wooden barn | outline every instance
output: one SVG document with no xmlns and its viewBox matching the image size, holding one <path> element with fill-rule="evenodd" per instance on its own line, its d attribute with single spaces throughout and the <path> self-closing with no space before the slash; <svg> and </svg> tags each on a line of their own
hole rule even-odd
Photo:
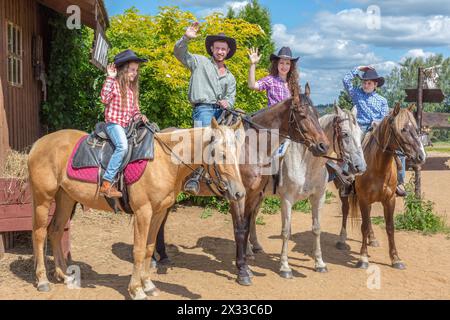
<svg viewBox="0 0 450 320">
<path fill-rule="evenodd" d="M 7 151 L 11 149 L 22 151 L 26 150 L 41 136 L 46 133 L 41 127 L 40 118 L 40 109 L 46 95 L 46 88 L 47 66 L 51 63 L 50 59 L 52 27 L 49 23 L 49 17 L 59 14 L 67 16 L 67 25 L 71 27 L 78 27 L 82 24 L 95 30 L 95 36 L 91 57 L 86 57 L 96 66 L 102 69 L 106 67 L 108 46 L 104 33 L 109 24 L 108 17 L 103 0 L 0 0 L 0 168 L 2 168 Z M 28 184 L 24 184 L 17 178 L 5 178 L 0 175 L 0 258 L 5 250 L 13 246 L 15 231 L 29 231 L 32 227 L 32 208 L 30 188 Z M 63 241 L 64 252 L 68 255 L 70 248 L 68 224 Z M 52 216 L 54 208 L 49 214 Z"/>
<path fill-rule="evenodd" d="M 52 11 L 71 17 L 74 13 L 73 8 L 78 11 L 81 23 L 97 31 L 97 35 L 108 27 L 108 17 L 103 0 L 0 0 L 0 80 L 1 84 L 0 97 L 0 164 L 6 149 L 10 148 L 21 151 L 27 148 L 43 134 L 39 118 L 40 107 L 45 94 L 45 86 L 46 68 L 49 64 L 51 27 L 48 22 L 48 18 Z"/>
</svg>

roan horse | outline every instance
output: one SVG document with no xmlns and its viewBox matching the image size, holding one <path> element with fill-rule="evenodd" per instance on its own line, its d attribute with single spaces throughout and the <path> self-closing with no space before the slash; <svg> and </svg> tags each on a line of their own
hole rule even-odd
<svg viewBox="0 0 450 320">
<path fill-rule="evenodd" d="M 326 158 L 316 159 L 303 145 L 296 143 L 291 143 L 286 153 L 281 169 L 277 194 L 281 197 L 282 227 L 282 242 L 280 276 L 284 278 L 292 278 L 292 271 L 288 262 L 288 243 L 291 233 L 291 213 L 292 207 L 296 201 L 309 198 L 312 209 L 312 231 L 314 235 L 313 251 L 315 262 L 315 272 L 326 272 L 327 268 L 322 259 L 320 240 L 320 219 L 321 209 L 324 203 L 326 187 L 328 180 L 328 172 L 325 166 Z M 339 160 L 348 164 L 350 173 L 354 175 L 360 175 L 367 169 L 361 145 L 361 138 L 362 132 L 356 121 L 356 108 L 353 109 L 353 113 L 347 110 L 343 111 L 335 105 L 334 113 L 322 116 L 319 121 L 328 138 L 333 144 L 333 149 L 328 152 L 327 157 L 334 151 Z M 256 233 L 249 236 L 254 242 L 258 247 Z M 255 224 L 250 231 L 255 232 Z"/>
<path fill-rule="evenodd" d="M 134 214 L 134 241 L 133 252 L 134 266 L 128 289 L 132 299 L 146 299 L 146 294 L 155 295 L 159 292 L 150 279 L 150 262 L 157 233 L 169 207 L 174 203 L 178 194 L 182 188 L 182 181 L 196 168 L 201 165 L 210 164 L 214 153 L 222 155 L 231 151 L 227 163 L 214 163 L 215 175 L 225 186 L 226 191 L 223 195 L 230 200 L 236 201 L 245 196 L 245 189 L 242 183 L 237 161 L 245 136 L 244 128 L 241 121 L 231 128 L 218 125 L 214 119 L 211 127 L 177 130 L 166 133 L 155 133 L 155 140 L 154 161 L 149 161 L 141 178 L 129 187 L 129 201 Z M 55 278 L 59 281 L 70 281 L 65 273 L 67 266 L 61 248 L 61 238 L 65 227 L 78 202 L 90 208 L 111 211 L 104 197 L 99 197 L 96 191 L 97 185 L 69 179 L 66 172 L 69 157 L 75 145 L 87 133 L 74 130 L 61 130 L 43 137 L 35 143 L 30 152 L 28 162 L 29 175 L 32 192 L 34 209 L 32 233 L 38 291 L 49 291 L 50 287 L 48 282 L 44 260 L 44 246 L 48 232 L 55 259 Z M 190 154 L 190 166 L 175 160 L 169 148 L 173 149 L 180 141 L 172 141 L 175 133 L 187 138 L 184 142 L 189 148 L 195 144 L 201 146 L 202 156 L 199 163 L 194 162 L 194 154 Z M 52 222 L 48 223 L 49 209 L 54 199 L 57 204 Z"/>
<path fill-rule="evenodd" d="M 389 253 L 392 265 L 395 269 L 404 269 L 405 265 L 399 257 L 394 240 L 394 213 L 396 201 L 397 169 L 394 158 L 395 152 L 400 151 L 415 164 L 419 165 L 425 163 L 426 157 L 424 149 L 417 132 L 418 128 L 412 113 L 413 105 L 401 110 L 399 102 L 390 114 L 383 119 L 373 132 L 367 135 L 363 143 L 363 148 L 367 166 L 366 173 L 355 178 L 355 188 L 356 194 L 347 198 L 341 198 L 342 202 L 343 222 L 341 232 L 341 238 L 337 245 L 340 250 L 346 248 L 346 223 L 349 210 L 352 218 L 356 218 L 360 208 L 362 217 L 362 223 L 361 227 L 362 237 L 361 255 L 356 267 L 364 269 L 368 268 L 369 264 L 367 246 L 369 242 L 378 245 L 374 236 L 370 219 L 371 205 L 376 202 L 381 202 L 384 209 L 384 215 L 389 244 Z"/>
<path fill-rule="evenodd" d="M 268 108 L 262 109 L 250 117 L 250 125 L 247 120 L 246 131 L 248 137 L 250 130 L 276 129 L 280 131 L 276 138 L 280 138 L 279 143 L 270 144 L 271 135 L 268 136 L 268 145 L 273 146 L 267 150 L 271 153 L 279 147 L 280 143 L 287 138 L 295 142 L 305 144 L 308 150 L 316 156 L 322 156 L 328 152 L 329 142 L 319 123 L 317 113 L 310 98 L 310 86 L 306 84 L 305 93 L 300 95 L 297 103 L 293 103 L 294 98 L 288 99 Z M 237 282 L 242 285 L 251 285 L 251 278 L 252 274 L 248 267 L 246 256 L 246 249 L 248 241 L 250 221 L 253 212 L 257 210 L 263 198 L 265 190 L 269 183 L 270 175 L 264 174 L 264 168 L 267 160 L 260 153 L 259 146 L 251 143 L 246 139 L 243 155 L 247 160 L 251 154 L 256 154 L 258 158 L 255 164 L 246 162 L 240 164 L 241 175 L 246 191 L 245 199 L 237 201 L 230 201 L 230 207 L 233 220 L 234 233 L 236 244 L 236 265 L 238 269 Z M 202 183 L 200 196 L 208 196 L 212 195 L 206 186 Z M 164 250 L 164 241 L 157 244 L 159 253 Z M 160 232 L 164 232 L 162 224 Z"/>
</svg>

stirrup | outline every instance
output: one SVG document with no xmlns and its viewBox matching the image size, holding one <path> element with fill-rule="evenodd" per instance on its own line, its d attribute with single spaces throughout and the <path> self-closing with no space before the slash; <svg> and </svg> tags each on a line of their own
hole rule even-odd
<svg viewBox="0 0 450 320">
<path fill-rule="evenodd" d="M 350 186 L 352 183 L 353 177 L 347 174 L 343 171 L 341 167 L 338 166 L 335 162 L 331 161 L 327 161 L 326 164 L 327 168 L 334 172 L 337 180 L 337 183 L 339 186 L 346 187 Z"/>
<path fill-rule="evenodd" d="M 183 188 L 184 190 L 185 191 L 194 195 L 198 194 L 200 190 L 200 183 L 199 181 L 203 174 L 205 169 L 203 167 L 199 167 L 191 173 L 188 180 L 185 183 Z"/>
</svg>

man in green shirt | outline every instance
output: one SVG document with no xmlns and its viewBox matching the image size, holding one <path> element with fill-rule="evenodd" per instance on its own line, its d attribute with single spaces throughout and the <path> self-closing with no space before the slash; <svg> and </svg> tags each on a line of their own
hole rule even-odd
<svg viewBox="0 0 450 320">
<path fill-rule="evenodd" d="M 198 22 L 194 22 L 186 31 L 182 38 L 175 45 L 174 50 L 174 54 L 179 61 L 191 71 L 191 75 L 188 92 L 188 98 L 193 107 L 193 117 L 194 127 L 205 127 L 210 125 L 213 117 L 217 119 L 219 118 L 224 108 L 234 108 L 236 92 L 236 80 L 225 64 L 225 60 L 230 59 L 236 51 L 236 43 L 235 39 L 227 37 L 224 34 L 212 35 L 207 36 L 205 42 L 206 49 L 211 58 L 199 55 L 189 53 L 187 47 L 189 40 L 197 37 L 199 26 Z M 203 173 L 203 168 L 199 167 L 190 177 L 184 185 L 184 191 L 195 195 L 199 193 L 200 187 L 199 180 Z"/>
<path fill-rule="evenodd" d="M 224 108 L 233 108 L 235 102 L 236 88 L 236 80 L 225 64 L 225 60 L 230 59 L 236 51 L 236 43 L 235 39 L 227 37 L 223 34 L 207 36 L 205 43 L 207 52 L 211 55 L 211 58 L 199 55 L 189 53 L 187 47 L 189 40 L 198 37 L 197 33 L 199 28 L 198 22 L 194 22 L 186 31 L 183 37 L 175 44 L 174 53 L 177 59 L 186 67 L 191 70 L 191 75 L 188 92 L 188 96 L 189 100 L 193 106 L 193 116 L 194 126 L 209 126 L 213 117 L 218 118 L 222 112 L 220 106 Z"/>
</svg>

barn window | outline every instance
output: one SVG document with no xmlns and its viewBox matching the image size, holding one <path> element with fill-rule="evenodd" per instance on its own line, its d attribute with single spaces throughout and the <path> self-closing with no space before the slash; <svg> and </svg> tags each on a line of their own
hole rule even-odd
<svg viewBox="0 0 450 320">
<path fill-rule="evenodd" d="M 11 85 L 16 86 L 21 86 L 23 83 L 23 63 L 22 36 L 22 32 L 20 27 L 8 21 L 7 32 L 7 49 L 8 53 L 7 58 L 7 71 L 8 81 Z"/>
</svg>

